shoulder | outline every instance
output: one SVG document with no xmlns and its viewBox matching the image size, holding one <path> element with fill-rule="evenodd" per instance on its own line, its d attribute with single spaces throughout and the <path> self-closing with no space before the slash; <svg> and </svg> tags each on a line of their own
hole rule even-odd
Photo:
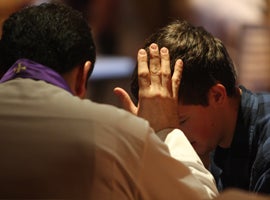
<svg viewBox="0 0 270 200">
<path fill-rule="evenodd" d="M 120 131 L 128 130 L 129 132 L 133 132 L 137 134 L 135 135 L 140 135 L 140 132 L 144 132 L 151 128 L 150 127 L 148 121 L 147 121 L 142 118 L 138 117 L 123 109 L 116 107 L 112 105 L 98 103 L 94 102 L 89 99 L 82 100 L 76 97 L 74 97 L 72 105 L 77 108 L 76 109 L 76 115 L 86 119 L 95 121 L 96 123 L 105 124 L 117 128 L 119 132 Z"/>
<path fill-rule="evenodd" d="M 103 142 L 102 138 L 108 138 L 105 140 L 111 141 L 112 145 L 114 142 L 119 144 L 122 143 L 126 144 L 132 147 L 134 145 L 143 145 L 139 147 L 143 150 L 144 146 L 148 141 L 150 135 L 155 133 L 147 121 L 132 114 L 124 110 L 114 106 L 110 105 L 97 103 L 92 101 L 89 99 L 82 100 L 73 96 L 64 101 L 66 101 L 62 106 L 61 112 L 66 112 L 67 106 L 70 113 L 68 115 L 72 117 L 72 119 L 80 121 L 84 121 L 87 125 L 91 123 L 97 133 L 96 137 L 102 144 Z M 111 144 L 108 145 L 111 146 Z"/>
</svg>

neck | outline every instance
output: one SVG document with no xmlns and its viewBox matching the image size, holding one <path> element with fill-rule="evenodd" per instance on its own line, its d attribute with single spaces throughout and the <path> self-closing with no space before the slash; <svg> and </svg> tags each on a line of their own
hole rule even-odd
<svg viewBox="0 0 270 200">
<path fill-rule="evenodd" d="M 75 89 L 76 83 L 76 78 L 78 69 L 77 67 L 75 68 L 70 71 L 63 74 L 62 75 L 63 79 L 66 81 L 70 88 L 73 94 L 76 94 L 76 87 Z"/>
<path fill-rule="evenodd" d="M 239 107 L 241 102 L 241 93 L 242 93 L 240 88 L 236 88 L 236 95 L 233 97 L 227 98 L 229 99 L 228 102 L 229 103 L 227 111 L 226 123 L 224 123 L 226 127 L 223 129 L 225 130 L 223 134 L 224 136 L 219 145 L 220 147 L 225 148 L 229 148 L 231 145 L 233 139 L 237 121 Z"/>
</svg>

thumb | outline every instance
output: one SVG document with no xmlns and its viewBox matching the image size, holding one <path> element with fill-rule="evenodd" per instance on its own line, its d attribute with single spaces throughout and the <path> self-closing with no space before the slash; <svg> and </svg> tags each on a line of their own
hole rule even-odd
<svg viewBox="0 0 270 200">
<path fill-rule="evenodd" d="M 117 87 L 113 89 L 114 93 L 120 101 L 122 105 L 122 108 L 134 114 L 135 115 L 137 115 L 137 110 L 138 110 L 137 108 L 132 101 L 129 95 L 124 89 Z"/>
</svg>

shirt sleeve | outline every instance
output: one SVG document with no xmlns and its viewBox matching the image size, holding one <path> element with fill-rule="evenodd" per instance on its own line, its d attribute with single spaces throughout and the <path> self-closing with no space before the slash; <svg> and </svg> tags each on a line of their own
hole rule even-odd
<svg viewBox="0 0 270 200">
<path fill-rule="evenodd" d="M 179 161 L 189 168 L 190 171 L 202 185 L 202 186 L 206 192 L 208 197 L 212 198 L 218 195 L 218 192 L 214 178 L 210 172 L 205 168 L 201 160 L 188 140 L 182 131 L 178 129 L 171 130 L 169 129 L 165 129 L 158 133 L 158 135 L 165 143 L 168 146 L 171 156 Z"/>
<path fill-rule="evenodd" d="M 167 145 L 162 142 L 156 135 L 156 134 L 152 132 L 148 136 L 141 163 L 144 163 L 140 170 L 141 170 L 138 177 L 139 181 L 140 198 L 143 199 L 156 199 L 154 200 L 168 199 L 172 200 L 177 199 L 197 199 L 210 199 L 214 197 L 216 193 L 215 186 L 213 180 L 211 176 L 205 175 L 207 173 L 204 170 L 202 163 L 198 162 L 199 158 L 197 157 L 195 161 L 192 161 L 190 165 L 197 169 L 199 173 L 193 174 L 189 168 L 184 165 L 182 161 L 181 162 L 170 155 Z M 199 172 L 203 172 L 204 176 L 197 178 L 197 174 L 201 174 Z M 187 162 L 184 164 L 189 165 Z M 191 154 L 185 154 L 188 156 Z M 194 159 L 196 157 L 193 155 Z"/>
</svg>

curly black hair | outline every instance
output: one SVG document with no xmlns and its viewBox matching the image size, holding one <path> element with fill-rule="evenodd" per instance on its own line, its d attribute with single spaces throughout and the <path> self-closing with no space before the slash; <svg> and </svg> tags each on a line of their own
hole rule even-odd
<svg viewBox="0 0 270 200">
<path fill-rule="evenodd" d="M 81 13 L 63 4 L 49 3 L 45 3 L 38 6 L 31 6 L 21 10 L 11 15 L 4 23 L 2 36 L 0 44 L 0 61 L 1 71 L 4 72 L 14 63 L 21 58 L 26 58 L 47 66 L 62 74 L 67 72 L 77 65 L 82 65 L 85 61 L 90 60 L 94 66 L 96 58 L 96 49 L 88 22 L 84 19 Z"/>
</svg>

